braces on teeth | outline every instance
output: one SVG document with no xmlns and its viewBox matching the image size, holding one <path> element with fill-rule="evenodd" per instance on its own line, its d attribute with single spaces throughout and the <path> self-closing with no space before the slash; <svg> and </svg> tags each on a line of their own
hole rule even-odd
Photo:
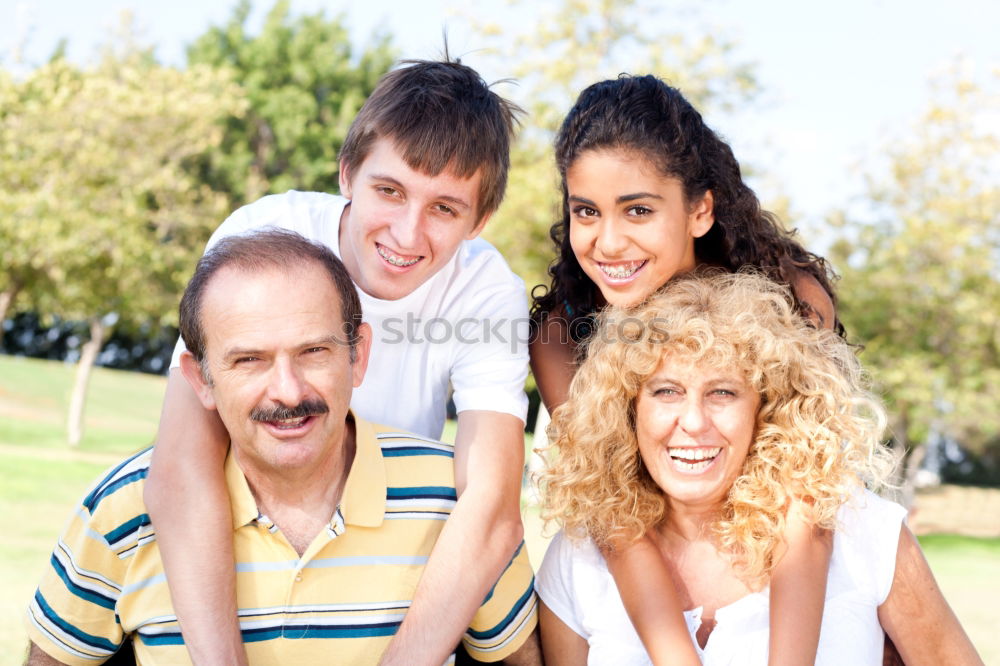
<svg viewBox="0 0 1000 666">
<path fill-rule="evenodd" d="M 635 262 L 628 264 L 611 265 L 603 264 L 599 264 L 600 269 L 610 277 L 617 279 L 627 278 L 633 274 L 642 266 L 644 262 Z"/>
<path fill-rule="evenodd" d="M 419 257 L 409 260 L 402 259 L 391 253 L 382 246 L 378 246 L 377 250 L 381 257 L 383 258 L 394 266 L 405 267 L 412 265 L 419 261 Z"/>
</svg>

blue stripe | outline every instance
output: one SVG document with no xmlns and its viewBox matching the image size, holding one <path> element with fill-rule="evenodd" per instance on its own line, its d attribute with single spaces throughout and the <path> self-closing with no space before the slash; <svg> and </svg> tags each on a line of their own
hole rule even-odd
<svg viewBox="0 0 1000 666">
<path fill-rule="evenodd" d="M 400 626 L 401 621 L 386 622 L 337 626 L 310 625 L 298 626 L 284 626 L 281 636 L 288 639 L 317 639 L 380 637 L 394 635 Z"/>
<path fill-rule="evenodd" d="M 114 491 L 107 486 L 115 476 L 125 467 L 149 451 L 153 447 L 148 447 L 127 458 L 108 473 L 95 487 L 88 496 L 84 499 L 83 503 L 92 513 L 102 498 Z M 116 485 L 115 488 L 120 487 L 120 485 Z M 141 476 L 145 478 L 145 473 Z"/>
<path fill-rule="evenodd" d="M 139 630 L 138 635 L 143 644 L 150 646 L 177 645 L 184 645 L 183 637 L 180 632 L 147 634 Z"/>
<path fill-rule="evenodd" d="M 426 486 L 422 487 L 387 487 L 387 499 L 406 499 L 433 498 L 457 500 L 457 495 L 454 487 L 434 486 Z"/>
<path fill-rule="evenodd" d="M 116 644 L 104 638 L 92 635 L 82 631 L 64 620 L 53 610 L 45 600 L 39 591 L 36 591 L 34 599 L 48 620 L 81 642 L 97 650 L 112 653 L 119 649 L 120 644 Z"/>
<path fill-rule="evenodd" d="M 491 639 L 503 632 L 533 595 L 534 589 L 534 576 L 531 583 L 526 591 L 517 601 L 505 618 L 499 623 L 492 628 L 482 631 L 476 631 L 468 628 L 467 634 L 472 637 L 479 640 L 486 640 Z"/>
<path fill-rule="evenodd" d="M 411 446 L 405 447 L 382 448 L 383 457 L 404 457 L 426 455 L 437 455 L 452 458 L 454 457 L 453 451 L 449 451 L 426 447 Z"/>
<path fill-rule="evenodd" d="M 80 598 L 110 610 L 114 610 L 116 601 L 114 598 L 102 595 L 92 590 L 87 589 L 80 586 L 71 580 L 65 568 L 53 553 L 50 560 L 52 566 L 56 572 L 63 581 L 69 591 Z"/>
<path fill-rule="evenodd" d="M 143 513 L 104 535 L 105 540 L 110 544 L 114 544 L 126 536 L 136 531 L 141 527 L 145 525 L 151 525 L 148 514 Z"/>
<path fill-rule="evenodd" d="M 148 467 L 132 472 L 103 487 L 98 491 L 90 495 L 85 501 L 85 505 L 92 514 L 95 511 L 100 502 L 107 497 L 123 487 L 142 480 L 146 478 L 148 474 Z"/>
</svg>

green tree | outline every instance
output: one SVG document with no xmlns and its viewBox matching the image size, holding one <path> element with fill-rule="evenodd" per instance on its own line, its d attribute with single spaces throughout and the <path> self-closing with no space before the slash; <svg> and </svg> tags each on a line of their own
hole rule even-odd
<svg viewBox="0 0 1000 666">
<path fill-rule="evenodd" d="M 198 181 L 189 166 L 196 157 L 221 145 L 223 118 L 238 116 L 244 106 L 243 94 L 226 71 L 200 66 L 181 71 L 156 65 L 147 51 L 115 55 L 109 51 L 98 66 L 82 70 L 58 59 L 31 72 L 21 81 L 0 77 L 0 97 L 4 111 L 0 117 L 0 240 L 3 264 L 0 286 L 10 295 L 18 289 L 24 302 L 41 314 L 88 322 L 91 335 L 82 350 L 68 426 L 71 445 L 80 442 L 88 373 L 112 326 L 162 325 L 176 322 L 176 300 L 208 234 L 228 210 L 226 197 Z"/>
<path fill-rule="evenodd" d="M 248 35 L 246 24 L 250 9 L 249 0 L 241 0 L 226 26 L 211 28 L 188 49 L 188 63 L 230 68 L 245 91 L 250 104 L 248 112 L 228 119 L 221 149 L 206 155 L 203 176 L 214 189 L 229 192 L 235 205 L 258 199 L 261 195 L 293 189 L 336 191 L 338 178 L 337 156 L 351 122 L 381 75 L 389 69 L 395 57 L 386 35 L 373 37 L 372 45 L 358 55 L 352 47 L 342 17 L 328 19 L 321 13 L 291 17 L 287 0 L 276 2 L 258 35 Z"/>
<path fill-rule="evenodd" d="M 676 3 L 668 6 L 644 0 L 558 0 L 543 3 L 511 0 L 508 22 L 473 23 L 473 29 L 483 38 L 495 70 L 516 78 L 520 84 L 512 90 L 514 99 L 528 112 L 527 126 L 512 152 L 512 168 L 506 201 L 486 229 L 484 236 L 497 246 L 529 286 L 548 282 L 545 271 L 555 255 L 547 232 L 559 215 L 559 187 L 550 145 L 556 131 L 576 96 L 589 84 L 627 72 L 635 74 L 653 73 L 683 90 L 686 97 L 703 112 L 731 109 L 750 100 L 758 92 L 751 65 L 738 61 L 732 42 L 698 28 L 695 6 Z"/>
<path fill-rule="evenodd" d="M 841 315 L 851 335 L 864 345 L 863 358 L 888 401 L 897 446 L 915 451 L 907 468 L 910 476 L 923 455 L 923 445 L 932 429 L 942 429 L 976 451 L 1000 433 L 1000 412 L 995 391 L 1000 384 L 1000 133 L 1000 71 L 982 83 L 956 70 L 935 85 L 933 104 L 907 138 L 887 145 L 888 173 L 870 179 L 870 220 L 859 220 L 840 215 L 836 223 L 852 236 L 837 243 L 833 256 L 842 270 Z"/>
</svg>

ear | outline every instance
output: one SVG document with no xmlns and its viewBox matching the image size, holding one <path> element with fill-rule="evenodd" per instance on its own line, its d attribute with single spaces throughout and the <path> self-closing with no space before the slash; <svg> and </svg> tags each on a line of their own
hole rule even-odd
<svg viewBox="0 0 1000 666">
<path fill-rule="evenodd" d="M 352 366 L 352 371 L 353 387 L 357 388 L 360 386 L 365 375 L 368 363 L 372 340 L 372 330 L 369 324 L 365 323 L 361 323 L 357 330 L 358 341 L 355 347 L 355 359 Z"/>
<path fill-rule="evenodd" d="M 340 160 L 339 165 L 339 175 L 338 175 L 340 194 L 348 199 L 352 199 L 351 190 L 351 183 L 348 164 L 344 160 Z"/>
<path fill-rule="evenodd" d="M 205 409 L 212 410 L 216 410 L 216 404 L 212 387 L 207 383 L 202 375 L 201 366 L 200 364 L 189 351 L 185 350 L 181 355 L 180 360 L 180 369 L 183 375 L 192 388 Z"/>
<path fill-rule="evenodd" d="M 492 215 L 492 212 L 484 215 L 478 220 L 472 229 L 465 237 L 466 240 L 471 240 L 477 237 L 483 230 L 487 222 Z"/>
<path fill-rule="evenodd" d="M 710 230 L 714 223 L 714 197 L 711 190 L 707 190 L 699 202 L 696 203 L 689 214 L 688 224 L 690 233 L 693 238 L 699 238 L 703 236 Z"/>
</svg>

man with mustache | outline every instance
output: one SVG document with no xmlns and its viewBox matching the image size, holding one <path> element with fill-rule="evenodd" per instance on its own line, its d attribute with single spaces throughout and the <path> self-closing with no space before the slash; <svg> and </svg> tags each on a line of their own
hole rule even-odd
<svg viewBox="0 0 1000 666">
<path fill-rule="evenodd" d="M 231 505 L 237 568 L 237 600 L 250 664 L 377 663 L 405 615 L 429 555 L 456 500 L 453 448 L 362 420 L 349 407 L 353 388 L 360 385 L 367 367 L 372 331 L 361 319 L 360 301 L 347 271 L 328 249 L 287 231 L 270 230 L 222 239 L 202 258 L 180 304 L 180 330 L 187 347 L 181 358 L 181 371 L 206 409 L 217 411 L 231 438 L 224 472 Z M 114 468 L 91 488 L 60 539 L 27 615 L 32 646 L 28 664 L 88 664 L 106 660 L 130 637 L 140 663 L 189 663 L 168 590 L 155 533 L 146 513 L 142 495 L 151 454 L 148 448 Z M 480 660 L 538 664 L 532 574 L 523 549 L 510 563 L 477 612 L 464 639 L 466 650 Z"/>
</svg>

